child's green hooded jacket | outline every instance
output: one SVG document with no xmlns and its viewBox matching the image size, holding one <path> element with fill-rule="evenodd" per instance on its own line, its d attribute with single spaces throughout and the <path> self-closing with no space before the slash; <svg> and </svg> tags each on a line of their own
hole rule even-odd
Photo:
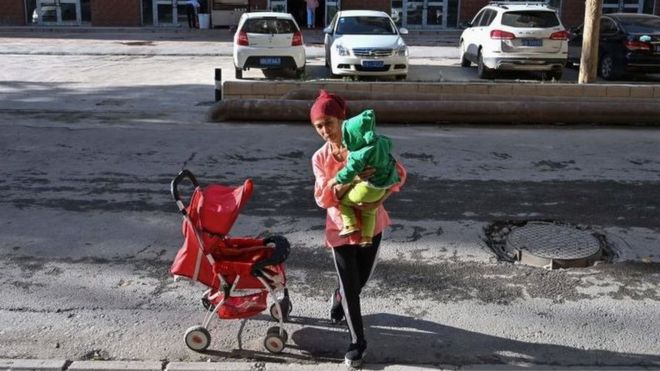
<svg viewBox="0 0 660 371">
<path fill-rule="evenodd" d="M 336 175 L 337 184 L 349 184 L 365 167 L 370 166 L 376 169 L 376 173 L 367 180 L 372 186 L 380 188 L 387 188 L 399 182 L 399 177 L 395 167 L 395 161 L 390 152 L 393 144 L 389 138 L 375 133 L 375 114 L 373 110 L 369 109 L 356 116 L 344 121 L 342 125 L 342 141 L 350 153 L 347 160 L 347 164 Z"/>
</svg>

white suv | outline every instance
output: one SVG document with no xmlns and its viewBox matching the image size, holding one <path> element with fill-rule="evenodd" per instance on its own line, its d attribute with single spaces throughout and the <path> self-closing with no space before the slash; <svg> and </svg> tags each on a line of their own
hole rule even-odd
<svg viewBox="0 0 660 371">
<path fill-rule="evenodd" d="M 301 77 L 304 73 L 306 61 L 303 39 L 300 29 L 291 14 L 270 12 L 256 12 L 252 13 L 244 13 L 241 17 L 234 37 L 233 58 L 235 68 L 236 78 L 241 80 L 243 70 L 254 68 L 265 70 L 275 70 L 290 69 L 295 71 L 297 77 Z"/>
<path fill-rule="evenodd" d="M 460 57 L 462 67 L 469 67 L 471 63 L 477 63 L 479 78 L 490 78 L 495 70 L 513 70 L 542 71 L 546 79 L 560 79 L 567 59 L 569 33 L 561 23 L 554 9 L 540 3 L 510 3 L 498 2 L 483 7 L 463 32 L 460 38 Z"/>
</svg>

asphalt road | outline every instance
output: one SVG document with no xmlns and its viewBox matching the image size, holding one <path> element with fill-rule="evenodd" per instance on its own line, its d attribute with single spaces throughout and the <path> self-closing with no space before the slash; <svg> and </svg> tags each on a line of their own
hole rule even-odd
<svg viewBox="0 0 660 371">
<path fill-rule="evenodd" d="M 335 284 L 330 256 L 322 247 L 323 212 L 316 207 L 311 196 L 313 181 L 309 159 L 321 142 L 311 127 L 299 124 L 204 123 L 213 95 L 212 67 L 229 62 L 221 57 L 178 55 L 104 55 L 100 45 L 98 55 L 19 52 L 0 55 L 0 194 L 0 358 L 112 359 L 185 361 L 230 359 L 309 363 L 341 360 L 348 337 L 346 330 L 327 321 L 327 300 Z M 370 349 L 369 362 L 408 364 L 548 364 L 564 366 L 660 366 L 660 333 L 654 330 L 660 317 L 660 203 L 656 193 L 660 182 L 660 131 L 652 127 L 476 126 L 382 126 L 381 131 L 394 139 L 396 153 L 411 173 L 404 191 L 387 202 L 395 223 L 386 238 L 373 281 L 364 292 L 363 303 Z M 284 234 L 294 246 L 287 264 L 294 310 L 288 327 L 289 347 L 277 357 L 264 352 L 261 341 L 271 323 L 265 314 L 247 321 L 216 321 L 211 328 L 213 342 L 207 355 L 187 350 L 181 338 L 186 328 L 202 320 L 201 286 L 170 279 L 168 267 L 181 242 L 180 217 L 169 195 L 169 182 L 182 167 L 192 170 L 202 183 L 238 184 L 248 177 L 255 181 L 255 193 L 232 231 L 236 235 Z M 615 255 L 612 262 L 582 269 L 549 270 L 503 262 L 486 246 L 484 229 L 495 221 L 551 219 L 584 226 L 606 236 Z"/>
</svg>

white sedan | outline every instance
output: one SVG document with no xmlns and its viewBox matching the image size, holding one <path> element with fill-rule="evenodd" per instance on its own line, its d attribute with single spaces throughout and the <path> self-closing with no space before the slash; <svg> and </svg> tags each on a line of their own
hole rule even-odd
<svg viewBox="0 0 660 371">
<path fill-rule="evenodd" d="M 325 65 L 330 68 L 333 75 L 348 76 L 395 76 L 399 79 L 405 79 L 408 72 L 408 48 L 401 36 L 408 33 L 405 28 L 398 29 L 390 17 L 386 13 L 379 11 L 350 10 L 350 11 L 338 11 L 328 27 L 324 29 L 325 37 Z"/>
</svg>

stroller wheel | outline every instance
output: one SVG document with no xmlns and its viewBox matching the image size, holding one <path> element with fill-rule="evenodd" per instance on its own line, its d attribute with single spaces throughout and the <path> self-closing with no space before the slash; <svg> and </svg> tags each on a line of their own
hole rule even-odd
<svg viewBox="0 0 660 371">
<path fill-rule="evenodd" d="M 278 335 L 279 337 L 280 328 L 279 326 L 271 326 L 267 331 L 267 335 Z M 282 333 L 282 334 L 284 341 L 284 342 L 288 341 L 288 333 L 283 328 Z"/>
<path fill-rule="evenodd" d="M 288 335 L 286 331 L 282 330 L 282 336 L 279 335 L 280 327 L 275 326 L 268 329 L 267 334 L 264 340 L 264 346 L 269 352 L 274 353 L 279 353 L 283 350 L 288 339 Z"/>
<path fill-rule="evenodd" d="M 279 301 L 280 306 L 284 314 L 283 321 L 288 321 L 289 316 L 292 310 L 292 306 L 291 302 L 289 298 L 285 296 L 284 298 Z M 280 321 L 280 313 L 276 304 L 272 303 L 269 310 L 272 318 L 276 321 Z"/>
<path fill-rule="evenodd" d="M 195 326 L 188 328 L 184 336 L 184 340 L 187 346 L 193 351 L 202 352 L 206 350 L 210 344 L 211 338 L 209 333 L 207 329 L 201 326 Z"/>
</svg>

